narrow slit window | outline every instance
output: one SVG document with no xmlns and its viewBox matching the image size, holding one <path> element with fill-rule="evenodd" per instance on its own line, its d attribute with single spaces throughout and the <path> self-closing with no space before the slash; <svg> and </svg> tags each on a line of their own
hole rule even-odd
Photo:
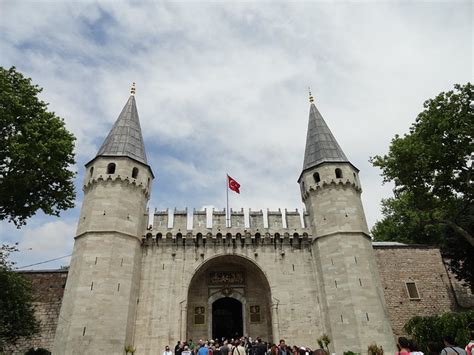
<svg viewBox="0 0 474 355">
<path fill-rule="evenodd" d="M 415 282 L 406 282 L 406 286 L 409 298 L 412 299 L 420 299 L 420 296 L 418 291 L 417 286 Z"/>
<path fill-rule="evenodd" d="M 318 172 L 317 172 L 313 174 L 313 177 L 316 183 L 318 183 L 322 180 L 320 180 L 320 176 Z"/>
<path fill-rule="evenodd" d="M 116 164 L 114 163 L 109 163 L 107 167 L 107 174 L 114 174 L 116 169 Z"/>
<path fill-rule="evenodd" d="M 132 170 L 132 178 L 136 179 L 138 176 L 139 171 L 138 168 L 134 167 Z"/>
<path fill-rule="evenodd" d="M 91 167 L 90 170 L 90 176 L 92 176 L 94 171 L 94 167 Z"/>
</svg>

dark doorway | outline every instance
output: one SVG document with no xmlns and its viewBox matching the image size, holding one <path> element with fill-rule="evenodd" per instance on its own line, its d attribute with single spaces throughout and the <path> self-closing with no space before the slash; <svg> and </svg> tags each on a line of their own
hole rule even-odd
<svg viewBox="0 0 474 355">
<path fill-rule="evenodd" d="M 243 335 L 242 303 L 235 299 L 227 297 L 226 298 L 222 298 L 216 301 L 212 305 L 212 336 L 214 339 L 223 337 L 230 338 L 235 338 Z"/>
</svg>

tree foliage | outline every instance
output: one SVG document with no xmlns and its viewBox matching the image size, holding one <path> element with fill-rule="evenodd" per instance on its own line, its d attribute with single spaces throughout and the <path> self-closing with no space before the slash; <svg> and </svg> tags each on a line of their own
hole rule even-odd
<svg viewBox="0 0 474 355">
<path fill-rule="evenodd" d="M 424 110 L 418 116 L 407 134 L 402 137 L 396 135 L 391 143 L 388 154 L 371 158 L 373 165 L 381 168 L 384 182 L 394 182 L 394 197 L 382 201 L 382 209 L 383 219 L 375 224 L 372 232 L 376 240 L 394 240 L 407 243 L 421 243 L 439 246 L 442 253 L 450 259 L 450 266 L 459 279 L 465 280 L 474 291 L 474 259 L 467 257 L 474 254 L 474 238 L 473 234 L 474 218 L 474 187 L 471 156 L 474 151 L 474 108 L 472 104 L 474 100 L 473 85 L 468 83 L 462 86 L 455 85 L 454 90 L 440 94 L 424 103 Z"/>
<path fill-rule="evenodd" d="M 463 347 L 469 342 L 469 335 L 468 324 L 474 321 L 474 310 L 466 312 L 452 312 L 439 315 L 421 317 L 420 315 L 412 318 L 405 324 L 404 329 L 413 339 L 418 346 L 426 353 L 430 353 L 427 348 L 437 344 L 438 348 L 442 346 L 442 340 L 444 336 L 450 336 L 454 339 L 456 343 Z"/>
<path fill-rule="evenodd" d="M 36 333 L 39 329 L 39 325 L 34 315 L 33 300 L 33 294 L 30 282 L 20 274 L 11 270 L 13 263 L 9 261 L 8 257 L 10 253 L 17 250 L 16 246 L 2 245 L 0 249 L 0 345 L 0 352 L 6 344 L 13 344 L 21 337 L 28 337 Z"/>
<path fill-rule="evenodd" d="M 26 78 L 13 67 L 8 70 L 0 67 L 0 220 L 10 220 L 18 226 L 25 224 L 27 219 L 32 216 L 40 209 L 46 214 L 58 215 L 60 211 L 73 207 L 75 195 L 73 181 L 74 173 L 70 170 L 70 166 L 75 163 L 73 150 L 75 137 L 65 127 L 64 121 L 53 113 L 47 111 L 47 104 L 39 99 L 38 94 L 43 90 L 33 83 L 30 78 Z"/>
</svg>

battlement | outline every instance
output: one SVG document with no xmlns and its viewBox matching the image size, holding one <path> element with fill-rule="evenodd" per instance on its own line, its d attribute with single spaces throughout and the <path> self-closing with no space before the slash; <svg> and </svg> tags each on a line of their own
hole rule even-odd
<svg viewBox="0 0 474 355">
<path fill-rule="evenodd" d="M 308 215 L 305 211 L 302 217 L 298 209 L 291 211 L 285 209 L 283 214 L 280 209 L 275 211 L 267 210 L 265 214 L 262 210 L 249 210 L 246 214 L 243 208 L 239 210 L 230 210 L 230 217 L 227 221 L 226 209 L 218 210 L 193 210 L 192 214 L 188 214 L 188 209 L 180 210 L 154 210 L 153 222 L 142 235 L 144 239 L 170 239 L 181 238 L 185 239 L 206 238 L 268 238 L 272 240 L 276 238 L 289 239 L 298 238 L 313 239 L 309 228 Z"/>
</svg>

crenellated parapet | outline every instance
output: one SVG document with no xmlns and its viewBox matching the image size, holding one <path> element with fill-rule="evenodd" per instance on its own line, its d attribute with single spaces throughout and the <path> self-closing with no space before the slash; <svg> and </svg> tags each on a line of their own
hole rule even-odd
<svg viewBox="0 0 474 355">
<path fill-rule="evenodd" d="M 230 219 L 227 220 L 226 210 L 193 210 L 192 215 L 188 215 L 187 209 L 183 210 L 155 210 L 153 218 L 153 225 L 149 226 L 143 234 L 144 244 L 173 243 L 180 245 L 205 245 L 210 241 L 214 243 L 218 242 L 227 243 L 225 242 L 241 245 L 291 245 L 300 246 L 304 243 L 312 243 L 311 229 L 301 224 L 302 216 L 298 210 L 292 211 L 285 210 L 284 215 L 281 210 L 273 211 L 267 210 L 266 214 L 261 210 L 255 211 L 249 210 L 247 215 L 243 210 L 230 210 Z"/>
<path fill-rule="evenodd" d="M 121 184 L 128 187 L 140 189 L 144 194 L 147 199 L 149 198 L 151 193 L 149 184 L 144 184 L 143 182 L 128 176 L 114 175 L 109 174 L 107 175 L 99 175 L 95 177 L 91 178 L 84 182 L 83 188 L 83 192 L 86 193 L 90 191 L 95 185 L 102 185 L 111 183 L 116 184 Z"/>
<path fill-rule="evenodd" d="M 310 171 L 303 173 L 300 178 L 300 185 L 303 202 L 313 193 L 317 194 L 323 190 L 332 189 L 352 189 L 358 193 L 362 193 L 362 189 L 361 187 L 357 169 L 349 163 L 327 163 L 314 168 Z"/>
</svg>

